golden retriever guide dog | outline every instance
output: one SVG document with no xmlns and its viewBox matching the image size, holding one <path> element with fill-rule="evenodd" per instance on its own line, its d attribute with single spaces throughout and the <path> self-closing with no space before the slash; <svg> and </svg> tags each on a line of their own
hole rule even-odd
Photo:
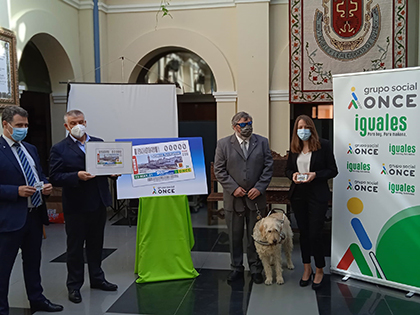
<svg viewBox="0 0 420 315">
<path fill-rule="evenodd" d="M 257 253 L 261 259 L 266 277 L 265 284 L 270 286 L 273 282 L 272 264 L 274 265 L 276 276 L 276 284 L 283 284 L 284 280 L 282 274 L 283 270 L 282 265 L 281 248 L 284 248 L 288 269 L 295 269 L 291 259 L 291 256 L 293 248 L 293 233 L 290 226 L 290 222 L 284 213 L 272 213 L 272 214 L 262 219 L 255 224 L 253 231 L 253 237 Z"/>
</svg>

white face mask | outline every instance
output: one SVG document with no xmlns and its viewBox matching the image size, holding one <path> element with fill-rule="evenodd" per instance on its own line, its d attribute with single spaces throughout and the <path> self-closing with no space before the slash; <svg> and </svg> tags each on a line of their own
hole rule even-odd
<svg viewBox="0 0 420 315">
<path fill-rule="evenodd" d="M 85 135 L 86 131 L 86 126 L 81 124 L 78 124 L 71 129 L 71 133 L 74 137 L 78 138 L 82 138 Z"/>
</svg>

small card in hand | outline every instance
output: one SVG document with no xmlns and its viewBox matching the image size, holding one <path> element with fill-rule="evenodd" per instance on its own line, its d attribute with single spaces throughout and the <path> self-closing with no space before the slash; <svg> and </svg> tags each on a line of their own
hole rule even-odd
<svg viewBox="0 0 420 315">
<path fill-rule="evenodd" d="M 35 187 L 37 191 L 41 191 L 44 187 L 44 182 L 42 181 L 38 182 L 37 181 L 34 185 L 34 189 Z"/>
<path fill-rule="evenodd" d="M 306 174 L 298 174 L 297 177 L 297 181 L 306 181 L 308 179 L 308 175 Z"/>
</svg>

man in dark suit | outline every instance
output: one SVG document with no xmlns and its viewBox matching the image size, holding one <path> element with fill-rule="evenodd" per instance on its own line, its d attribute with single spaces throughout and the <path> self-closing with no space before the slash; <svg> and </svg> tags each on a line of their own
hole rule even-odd
<svg viewBox="0 0 420 315">
<path fill-rule="evenodd" d="M 48 215 L 43 195 L 50 195 L 52 191 L 52 186 L 47 180 L 42 171 L 37 150 L 33 145 L 21 141 L 25 138 L 28 127 L 28 113 L 19 106 L 10 106 L 5 108 L 2 114 L 2 120 L 3 134 L 0 138 L 0 265 L 0 315 L 9 315 L 8 294 L 10 276 L 19 248 L 22 250 L 23 270 L 26 289 L 32 312 L 38 311 L 57 312 L 63 310 L 62 306 L 50 302 L 42 293 L 41 278 L 40 271 L 43 224 L 48 224 Z"/>
<path fill-rule="evenodd" d="M 249 266 L 253 281 L 258 284 L 263 283 L 261 262 L 258 257 L 252 237 L 253 228 L 257 220 L 257 207 L 262 214 L 266 210 L 266 197 L 265 192 L 271 180 L 273 171 L 273 160 L 267 139 L 252 132 L 252 117 L 244 112 L 238 112 L 232 119 L 232 127 L 235 133 L 218 141 L 215 156 L 214 168 L 216 177 L 223 187 L 224 206 L 230 241 L 231 264 L 232 270 L 228 278 L 228 282 L 243 278 L 243 246 L 242 241 L 244 233 L 244 222 L 246 222 L 247 243 L 247 255 Z"/>
<path fill-rule="evenodd" d="M 75 303 L 80 303 L 82 299 L 80 289 L 84 281 L 84 263 L 83 248 L 86 243 L 86 254 L 91 288 L 100 289 L 106 291 L 117 291 L 117 285 L 108 282 L 101 267 L 105 224 L 106 220 L 106 207 L 111 204 L 111 196 L 109 190 L 108 178 L 104 176 L 95 176 L 85 171 L 85 144 L 90 141 L 104 141 L 89 135 L 85 132 L 86 126 L 86 121 L 83 113 L 78 110 L 73 110 L 66 113 L 64 117 L 64 126 L 69 133 L 67 137 L 52 147 L 50 158 L 50 180 L 56 186 L 63 187 L 62 194 L 63 211 L 66 225 L 67 243 L 67 267 L 68 271 L 67 284 L 69 295 L 69 300 Z"/>
</svg>

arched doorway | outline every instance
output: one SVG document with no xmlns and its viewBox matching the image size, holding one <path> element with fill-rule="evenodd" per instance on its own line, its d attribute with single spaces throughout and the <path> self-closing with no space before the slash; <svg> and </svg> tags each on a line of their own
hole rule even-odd
<svg viewBox="0 0 420 315">
<path fill-rule="evenodd" d="M 20 99 L 20 106 L 29 112 L 30 128 L 26 140 L 37 147 L 40 155 L 41 162 L 44 172 L 48 172 L 48 167 L 47 163 L 49 151 L 51 147 L 51 125 L 50 102 L 51 84 L 47 66 L 40 52 L 31 40 L 25 47 L 20 61 L 18 74 L 19 74 L 20 89 L 23 89 Z"/>
<path fill-rule="evenodd" d="M 73 71 L 68 57 L 63 48 L 55 38 L 48 34 L 42 33 L 34 36 L 27 42 L 23 50 L 19 63 L 18 76 L 19 74 L 19 84 L 21 89 L 20 106 L 28 111 L 30 127 L 28 132 L 27 141 L 35 145 L 38 149 L 44 173 L 48 174 L 48 162 L 49 154 L 52 144 L 65 137 L 65 133 L 63 126 L 63 116 L 66 110 L 65 102 L 55 103 L 52 97 L 55 91 L 66 90 L 66 86 L 60 86 L 60 81 L 66 81 L 73 78 Z"/>
<path fill-rule="evenodd" d="M 179 137 L 202 137 L 203 141 L 208 187 L 210 191 L 210 164 L 214 159 L 214 154 L 217 142 L 217 104 L 213 96 L 213 92 L 216 91 L 216 83 L 212 72 L 208 64 L 198 55 L 186 49 L 175 47 L 167 47 L 147 54 L 147 60 L 141 60 L 139 64 L 144 64 L 138 75 L 136 82 L 150 84 L 162 84 L 173 83 L 177 86 L 178 120 L 178 131 Z"/>
</svg>

